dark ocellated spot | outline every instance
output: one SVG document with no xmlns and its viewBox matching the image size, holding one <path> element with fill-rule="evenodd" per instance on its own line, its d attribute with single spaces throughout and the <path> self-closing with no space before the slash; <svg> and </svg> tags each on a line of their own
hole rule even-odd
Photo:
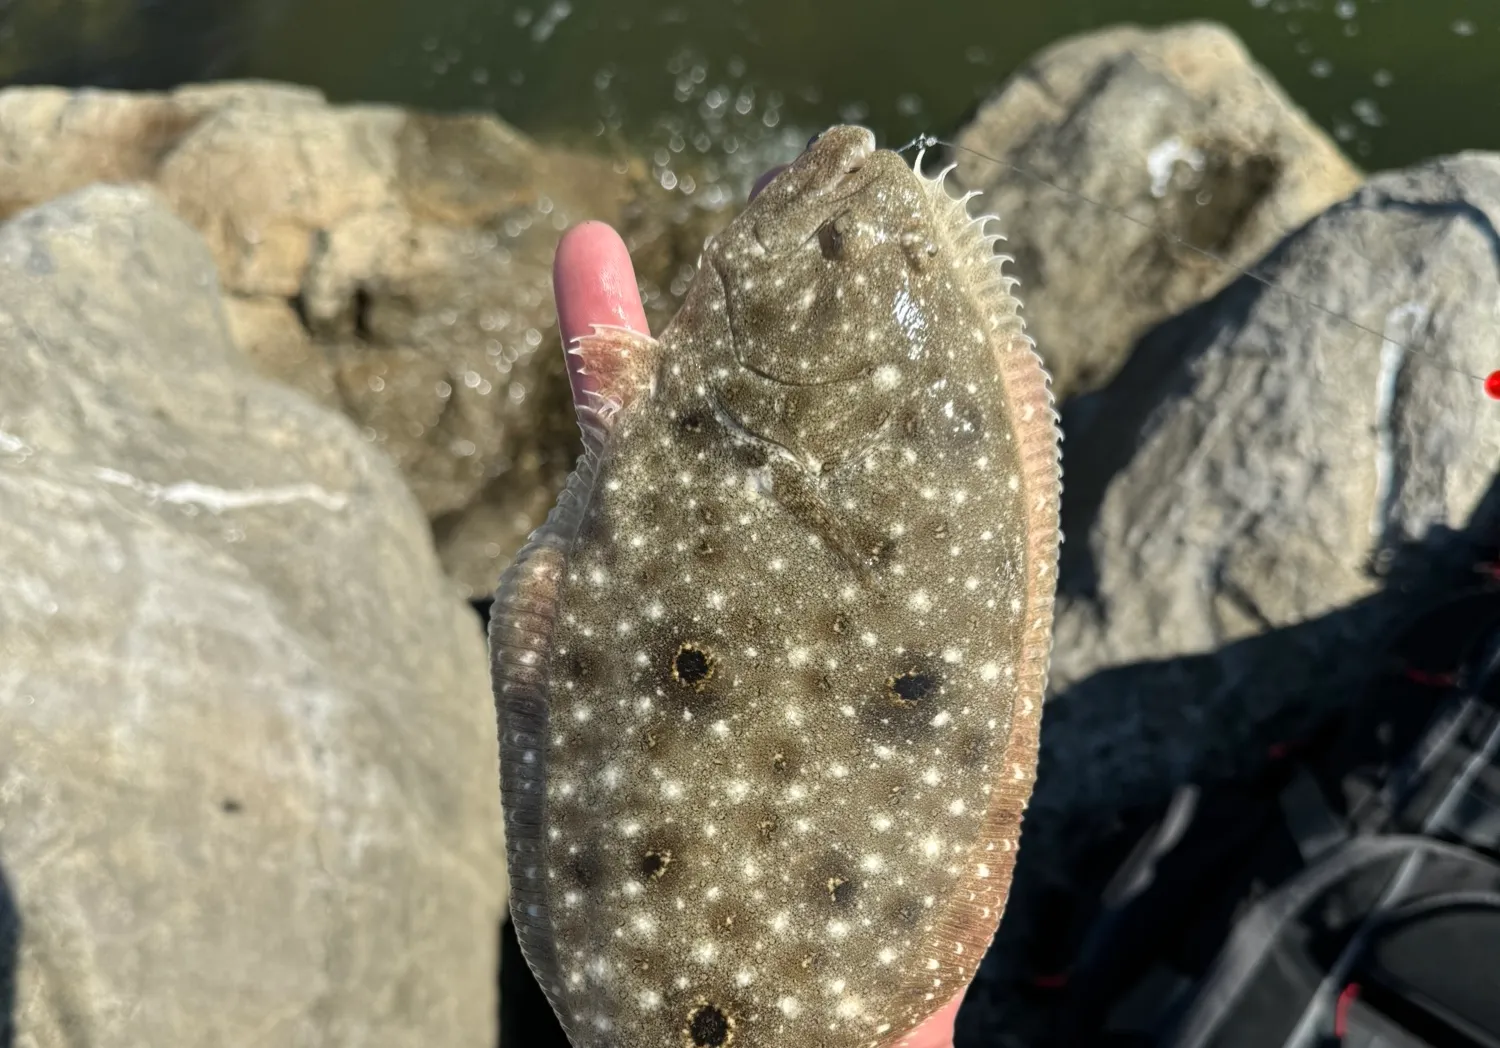
<svg viewBox="0 0 1500 1048">
<path fill-rule="evenodd" d="M 836 876 L 828 878 L 827 885 L 829 898 L 836 906 L 847 906 L 852 902 L 855 892 L 855 884 L 850 880 L 843 877 Z"/>
<path fill-rule="evenodd" d="M 713 654 L 691 642 L 684 642 L 678 649 L 672 664 L 672 676 L 679 684 L 691 688 L 696 691 L 701 691 L 714 674 L 717 660 Z"/>
<path fill-rule="evenodd" d="M 642 858 L 640 865 L 641 874 L 651 880 L 659 880 L 665 875 L 672 860 L 672 853 L 668 850 L 652 850 L 645 853 Z"/>
<path fill-rule="evenodd" d="M 686 1032 L 690 1043 L 697 1048 L 723 1048 L 731 1043 L 733 1036 L 733 1023 L 729 1016 L 719 1008 L 711 1004 L 703 1004 L 696 1008 L 689 1017 Z"/>
<path fill-rule="evenodd" d="M 897 676 L 891 677 L 887 683 L 889 694 L 898 705 L 907 706 L 917 705 L 936 691 L 937 682 L 932 675 L 915 669 L 911 669 Z"/>
</svg>

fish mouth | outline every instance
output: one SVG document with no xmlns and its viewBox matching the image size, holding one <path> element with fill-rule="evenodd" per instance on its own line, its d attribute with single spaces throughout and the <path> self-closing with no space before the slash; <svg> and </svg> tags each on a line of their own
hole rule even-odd
<svg viewBox="0 0 1500 1048">
<path fill-rule="evenodd" d="M 844 181 L 861 170 L 865 162 L 877 149 L 874 133 L 865 128 L 851 125 L 838 125 L 821 134 L 789 167 L 776 181 L 785 180 L 786 189 L 791 195 L 804 198 L 823 197 L 838 191 Z"/>
<path fill-rule="evenodd" d="M 838 204 L 858 192 L 868 180 L 858 178 L 870 157 L 877 152 L 874 133 L 863 127 L 840 125 L 828 130 L 763 189 L 755 202 L 764 213 L 754 222 L 753 231 L 756 242 L 769 254 L 801 246 Z"/>
<path fill-rule="evenodd" d="M 804 155 L 820 185 L 816 182 L 808 188 L 820 196 L 836 194 L 844 187 L 844 183 L 863 169 L 868 158 L 876 152 L 876 142 L 874 134 L 866 128 L 849 125 L 839 125 L 824 133 Z"/>
<path fill-rule="evenodd" d="M 881 164 L 870 161 L 883 159 L 870 129 L 851 125 L 838 125 L 821 134 L 791 165 L 768 184 L 751 206 L 760 210 L 751 228 L 755 243 L 766 258 L 773 259 L 803 251 L 818 235 L 818 230 L 846 210 L 846 204 L 867 189 L 880 175 Z M 730 290 L 733 279 L 723 260 L 712 254 L 705 259 L 718 284 L 718 293 L 724 304 L 735 362 L 744 373 L 767 383 L 787 388 L 822 387 L 830 391 L 867 381 L 875 368 L 867 362 L 855 362 L 847 371 L 807 377 L 797 373 L 778 374 L 779 369 L 753 359 L 745 352 L 737 303 Z"/>
</svg>

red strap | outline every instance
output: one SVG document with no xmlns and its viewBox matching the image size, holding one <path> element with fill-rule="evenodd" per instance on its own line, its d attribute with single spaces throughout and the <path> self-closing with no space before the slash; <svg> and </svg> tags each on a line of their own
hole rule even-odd
<svg viewBox="0 0 1500 1048">
<path fill-rule="evenodd" d="M 1334 1034 L 1339 1040 L 1343 1040 L 1347 1032 L 1348 1014 L 1360 991 L 1360 986 L 1356 983 L 1351 983 L 1344 987 L 1337 1000 L 1336 1005 L 1334 1023 Z"/>
<path fill-rule="evenodd" d="M 1414 668 L 1410 668 L 1405 671 L 1405 676 L 1413 682 L 1421 685 L 1446 688 L 1455 686 L 1458 682 L 1458 675 L 1453 672 L 1439 672 L 1427 671 Z"/>
</svg>

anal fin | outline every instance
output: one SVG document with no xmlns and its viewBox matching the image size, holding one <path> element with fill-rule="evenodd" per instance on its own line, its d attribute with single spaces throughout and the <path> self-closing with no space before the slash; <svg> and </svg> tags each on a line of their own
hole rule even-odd
<svg viewBox="0 0 1500 1048">
<path fill-rule="evenodd" d="M 564 1004 L 566 993 L 557 956 L 547 890 L 547 788 L 550 739 L 551 662 L 569 558 L 592 499 L 608 433 L 608 421 L 580 412 L 587 447 L 547 519 L 529 538 L 499 582 L 491 610 L 489 634 L 492 688 L 497 712 L 501 779 L 512 921 L 524 958 L 560 1018 L 567 1014 Z"/>
</svg>

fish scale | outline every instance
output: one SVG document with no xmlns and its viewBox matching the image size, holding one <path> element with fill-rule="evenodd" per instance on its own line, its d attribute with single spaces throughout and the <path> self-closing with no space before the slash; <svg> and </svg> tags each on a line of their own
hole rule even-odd
<svg viewBox="0 0 1500 1048">
<path fill-rule="evenodd" d="M 1047 661 L 1058 541 L 1059 442 L 1051 396 L 984 219 L 857 127 L 828 130 L 707 246 L 681 311 L 658 340 L 608 327 L 580 340 L 576 352 L 599 389 L 580 413 L 587 449 L 557 506 L 500 582 L 490 627 L 514 921 L 523 951 L 576 1048 L 892 1045 L 966 986 L 1001 918 L 1032 778 Z"/>
</svg>

